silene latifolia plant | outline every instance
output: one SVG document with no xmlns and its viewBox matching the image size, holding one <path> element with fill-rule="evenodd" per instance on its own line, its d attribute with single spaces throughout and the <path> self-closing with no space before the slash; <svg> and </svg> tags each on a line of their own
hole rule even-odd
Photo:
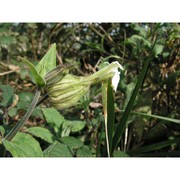
<svg viewBox="0 0 180 180">
<path fill-rule="evenodd" d="M 32 73 L 34 82 L 38 86 L 32 102 L 28 109 L 26 113 L 23 117 L 15 126 L 1 141 L 11 141 L 13 138 L 20 130 L 31 115 L 35 107 L 41 103 L 48 97 L 53 107 L 59 110 L 71 107 L 77 104 L 80 99 L 86 94 L 91 86 L 98 83 L 102 83 L 102 99 L 104 115 L 106 136 L 107 152 L 108 156 L 110 156 L 110 150 L 112 145 L 109 142 L 109 137 L 112 136 L 112 133 L 109 133 L 107 128 L 108 100 L 108 87 L 112 91 L 116 91 L 120 78 L 120 71 L 124 69 L 117 61 L 110 64 L 108 63 L 101 69 L 97 72 L 91 75 L 85 77 L 83 76 L 76 76 L 68 73 L 72 67 L 72 66 L 63 67 L 60 65 L 56 67 L 56 44 L 53 44 L 46 54 L 36 66 L 35 66 L 30 62 L 24 58 L 20 58 L 28 67 Z M 45 88 L 47 92 L 45 96 L 41 98 L 41 93 L 43 88 Z"/>
</svg>

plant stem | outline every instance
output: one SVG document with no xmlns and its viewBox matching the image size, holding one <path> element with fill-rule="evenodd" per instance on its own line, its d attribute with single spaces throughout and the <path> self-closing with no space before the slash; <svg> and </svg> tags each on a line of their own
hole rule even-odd
<svg viewBox="0 0 180 180">
<path fill-rule="evenodd" d="M 15 126 L 5 137 L 4 139 L 3 137 L 3 141 L 6 140 L 11 141 L 15 135 L 16 135 L 26 122 L 29 118 L 34 110 L 38 102 L 41 92 L 40 90 L 37 90 L 35 94 L 34 98 L 26 113 L 23 117 Z"/>
<path fill-rule="evenodd" d="M 48 96 L 50 95 L 46 94 L 37 102 L 36 107 L 37 107 L 44 101 L 48 98 L 50 97 Z"/>
</svg>

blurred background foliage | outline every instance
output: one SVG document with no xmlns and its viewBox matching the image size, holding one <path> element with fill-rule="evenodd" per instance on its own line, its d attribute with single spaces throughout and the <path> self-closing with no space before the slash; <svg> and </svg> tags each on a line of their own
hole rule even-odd
<svg viewBox="0 0 180 180">
<path fill-rule="evenodd" d="M 35 64 L 43 57 L 52 43 L 57 43 L 57 64 L 73 64 L 77 68 L 72 72 L 77 75 L 88 75 L 97 71 L 99 63 L 107 61 L 111 62 L 117 60 L 121 63 L 125 70 L 121 75 L 121 80 L 119 84 L 117 93 L 115 94 L 116 110 L 116 123 L 120 121 L 122 114 L 121 110 L 125 109 L 130 96 L 140 73 L 153 41 L 157 35 L 158 39 L 155 48 L 153 61 L 151 63 L 142 88 L 134 104 L 133 111 L 180 119 L 180 92 L 179 88 L 180 84 L 180 53 L 180 26 L 176 23 L 91 23 L 0 23 L 0 85 L 8 85 L 12 87 L 13 93 L 8 96 L 14 103 L 9 107 L 7 103 L 0 109 L 1 119 L 0 124 L 9 126 L 14 125 L 22 116 L 32 99 L 35 87 L 27 70 L 18 59 L 18 56 L 25 57 Z M 83 141 L 91 150 L 91 152 L 99 156 L 97 149 L 100 148 L 98 142 L 105 137 L 103 130 L 103 121 L 100 86 L 97 85 L 92 87 L 90 91 L 77 106 L 60 112 L 66 118 L 70 120 L 79 120 L 86 121 L 86 125 L 82 130 L 67 133 L 84 140 Z M 173 123 L 164 121 L 160 121 L 154 118 L 137 115 L 132 114 L 129 118 L 129 122 L 124 136 L 118 146 L 123 151 L 129 151 L 145 145 L 149 145 L 171 139 L 180 135 L 180 125 Z M 46 126 L 45 119 L 41 110 L 42 107 L 50 107 L 49 101 L 45 101 L 41 107 L 36 108 L 31 118 L 24 128 L 31 127 L 39 125 Z M 176 144 L 161 149 L 152 153 L 159 153 L 180 152 L 180 144 Z M 40 146 L 46 146 L 43 141 Z M 2 94 L 3 91 L 2 87 L 0 93 Z M 13 95 L 13 100 L 9 97 Z M 1 102 L 4 98 L 1 96 Z"/>
</svg>

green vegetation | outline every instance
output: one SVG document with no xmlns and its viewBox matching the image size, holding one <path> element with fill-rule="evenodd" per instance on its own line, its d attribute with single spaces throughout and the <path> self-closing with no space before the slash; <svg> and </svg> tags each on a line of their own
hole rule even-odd
<svg viewBox="0 0 180 180">
<path fill-rule="evenodd" d="M 174 23 L 96 23 L 92 24 L 80 23 L 8 23 L 1 23 L 0 28 L 0 152 L 0 157 L 163 157 L 180 156 L 180 116 L 179 95 L 180 66 L 179 62 L 180 26 Z M 113 78 L 117 83 L 120 76 L 120 80 L 116 90 Z"/>
</svg>

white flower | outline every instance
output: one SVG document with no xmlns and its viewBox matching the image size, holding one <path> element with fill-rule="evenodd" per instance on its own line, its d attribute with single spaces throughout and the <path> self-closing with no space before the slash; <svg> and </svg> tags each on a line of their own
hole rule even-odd
<svg viewBox="0 0 180 180">
<path fill-rule="evenodd" d="M 118 84 L 120 80 L 120 70 L 119 72 L 118 68 L 122 70 L 124 70 L 122 66 L 116 61 L 117 62 L 113 62 L 113 64 L 117 64 L 117 66 L 113 68 L 114 76 L 112 78 L 112 85 L 115 92 L 116 92 Z"/>
</svg>

